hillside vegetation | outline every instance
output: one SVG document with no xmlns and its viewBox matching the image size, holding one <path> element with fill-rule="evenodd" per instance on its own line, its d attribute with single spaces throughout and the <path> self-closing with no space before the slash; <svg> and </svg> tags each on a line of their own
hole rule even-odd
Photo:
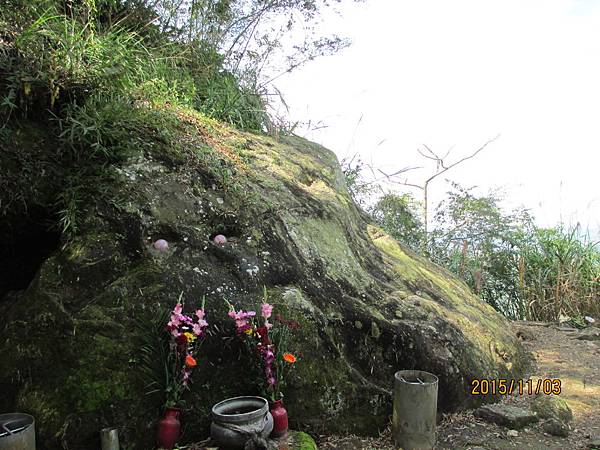
<svg viewBox="0 0 600 450">
<path fill-rule="evenodd" d="M 585 316 L 600 317 L 600 246 L 578 224 L 571 227 L 561 224 L 551 228 L 539 227 L 528 210 L 522 207 L 507 212 L 501 205 L 503 198 L 495 191 L 486 195 L 476 194 L 473 188 L 464 188 L 455 182 L 444 199 L 436 206 L 432 229 L 425 233 L 421 215 L 422 203 L 409 193 L 387 193 L 377 197 L 372 185 L 363 179 L 365 166 L 345 164 L 346 178 L 357 203 L 370 206 L 365 208 L 374 220 L 391 235 L 409 247 L 448 269 L 465 281 L 476 294 L 506 316 L 515 319 L 551 321 L 569 321 L 576 326 L 585 326 Z"/>
</svg>

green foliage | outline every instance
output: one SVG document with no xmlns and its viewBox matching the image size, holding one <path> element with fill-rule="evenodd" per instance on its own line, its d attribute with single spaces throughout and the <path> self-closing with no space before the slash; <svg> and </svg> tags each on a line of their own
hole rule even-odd
<svg viewBox="0 0 600 450">
<path fill-rule="evenodd" d="M 83 23 L 51 10 L 45 12 L 14 37 L 9 55 L 5 55 L 3 63 L 10 69 L 8 84 L 5 89 L 9 97 L 14 97 L 13 105 L 18 103 L 25 113 L 34 105 L 56 110 L 63 104 L 74 102 L 86 97 L 91 92 L 98 93 L 124 89 L 137 70 L 147 58 L 148 53 L 136 35 L 117 28 L 104 33 L 98 33 L 91 22 Z"/>
<path fill-rule="evenodd" d="M 424 228 L 420 218 L 418 209 L 419 205 L 410 194 L 404 194 L 400 195 L 389 193 L 380 198 L 374 206 L 369 211 L 375 222 L 394 238 L 416 251 L 420 250 L 424 237 Z"/>
<path fill-rule="evenodd" d="M 586 328 L 588 325 L 585 320 L 584 317 L 578 316 L 574 316 L 576 317 L 570 317 L 568 321 L 567 320 L 568 325 L 569 325 L 575 328 L 582 329 Z"/>
<path fill-rule="evenodd" d="M 335 36 L 323 36 L 318 33 L 319 15 L 324 9 L 342 0 L 276 0 L 266 2 L 262 0 L 192 0 L 187 4 L 172 0 L 144 1 L 159 13 L 157 20 L 159 29 L 177 41 L 200 42 L 223 55 L 225 68 L 234 74 L 247 87 L 255 86 L 266 80 L 275 78 L 274 70 L 279 70 L 280 74 L 285 73 L 319 56 L 334 53 L 347 45 L 347 41 Z M 272 63 L 276 59 L 285 61 L 282 67 Z"/>
<path fill-rule="evenodd" d="M 268 118 L 263 100 L 260 95 L 251 89 L 240 86 L 234 76 L 229 73 L 223 73 L 218 76 L 207 77 L 199 82 L 199 94 L 196 105 L 198 110 L 204 112 L 209 116 L 239 127 L 245 129 L 260 131 L 267 122 Z"/>
<path fill-rule="evenodd" d="M 580 237 L 579 227 L 567 230 L 560 226 L 553 229 L 541 229 L 536 227 L 527 211 L 516 210 L 505 214 L 499 205 L 499 197 L 494 194 L 479 197 L 472 194 L 470 190 L 454 185 L 455 190 L 448 193 L 448 198 L 439 205 L 436 215 L 436 227 L 431 236 L 431 256 L 439 263 L 445 266 L 465 280 L 470 287 L 487 302 L 509 317 L 536 320 L 558 320 L 560 316 L 576 317 L 599 314 L 600 253 L 595 245 L 587 239 Z"/>
<path fill-rule="evenodd" d="M 98 98 L 122 95 L 158 103 L 169 103 L 196 107 L 199 111 L 242 128 L 260 131 L 265 128 L 268 118 L 263 100 L 257 90 L 240 85 L 239 80 L 223 68 L 223 58 L 213 49 L 202 43 L 183 43 L 170 40 L 164 35 L 147 36 L 146 30 L 131 31 L 131 19 L 123 21 L 109 27 L 103 26 L 97 21 L 103 15 L 94 8 L 81 16 L 67 16 L 55 7 L 50 7 L 27 21 L 24 14 L 18 17 L 26 22 L 12 28 L 6 45 L 0 48 L 0 62 L 7 72 L 0 79 L 0 114 L 7 121 L 15 111 L 27 116 L 33 112 L 48 110 L 62 118 L 64 107 L 69 111 L 83 104 L 92 95 Z M 7 23 L 15 19 L 8 11 L 2 9 L 0 22 Z"/>
<path fill-rule="evenodd" d="M 527 210 L 519 208 L 506 212 L 501 206 L 501 196 L 495 192 L 485 195 L 478 195 L 454 182 L 451 190 L 437 208 L 424 252 L 422 243 L 425 238 L 418 205 L 409 194 L 389 194 L 382 196 L 374 205 L 368 206 L 373 194 L 378 187 L 377 182 L 365 180 L 364 175 L 367 166 L 355 157 L 341 163 L 350 194 L 357 204 L 368 211 L 375 222 L 394 238 L 455 273 L 480 297 L 508 317 L 522 319 L 555 321 L 566 316 L 575 324 L 580 323 L 585 315 L 600 316 L 600 251 L 598 243 L 583 235 L 579 226 L 568 229 L 561 225 L 551 229 L 538 228 Z"/>
<path fill-rule="evenodd" d="M 104 163 L 117 160 L 152 147 L 158 142 L 167 144 L 171 141 L 172 129 L 177 123 L 175 115 L 167 109 L 146 104 L 140 104 L 125 96 L 109 95 L 94 95 L 86 100 L 82 106 L 69 108 L 64 119 L 61 123 L 62 129 L 60 135 L 65 151 L 69 151 L 75 160 L 89 159 L 94 159 L 100 163 Z M 169 152 L 170 146 L 166 145 L 165 153 Z"/>
<path fill-rule="evenodd" d="M 142 391 L 148 396 L 148 400 L 157 407 L 166 403 L 167 399 L 167 388 L 172 385 L 171 370 L 173 353 L 169 347 L 169 340 L 164 330 L 171 313 L 167 308 L 161 308 L 153 312 L 149 311 L 143 312 L 134 322 L 136 352 L 131 356 L 129 363 L 135 368 L 136 380 L 142 387 Z"/>
<path fill-rule="evenodd" d="M 364 178 L 363 174 L 366 168 L 366 164 L 355 154 L 351 159 L 344 159 L 341 161 L 341 165 L 347 187 L 350 195 L 356 204 L 364 208 L 371 195 L 375 192 L 375 186 Z"/>
<path fill-rule="evenodd" d="M 24 122 L 18 125 L 3 128 L 0 133 L 0 222 L 3 222 L 3 218 L 8 216 L 13 219 L 44 207 L 52 202 L 52 192 L 58 188 L 58 181 L 62 178 L 63 170 L 54 163 L 59 156 L 55 150 L 57 145 L 47 129 Z M 5 224 L 9 224 L 13 220 L 6 220 Z"/>
<path fill-rule="evenodd" d="M 519 284 L 518 262 L 520 250 L 533 231 L 532 219 L 526 211 L 518 209 L 506 214 L 499 205 L 500 197 L 493 193 L 486 196 L 477 196 L 472 193 L 472 189 L 465 189 L 454 183 L 454 190 L 449 192 L 447 198 L 441 202 L 436 211 L 435 218 L 436 226 L 429 238 L 429 251 L 435 261 L 445 266 L 465 280 L 472 289 L 486 301 L 509 317 L 523 317 L 525 310 L 520 294 Z"/>
</svg>

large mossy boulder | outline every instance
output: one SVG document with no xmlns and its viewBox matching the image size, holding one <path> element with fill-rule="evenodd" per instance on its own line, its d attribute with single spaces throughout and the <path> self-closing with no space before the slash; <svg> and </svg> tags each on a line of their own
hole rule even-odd
<svg viewBox="0 0 600 450">
<path fill-rule="evenodd" d="M 520 376 L 524 363 L 523 353 L 506 320 L 470 292 L 467 286 L 444 270 L 409 251 L 370 222 L 351 200 L 339 164 L 332 151 L 297 137 L 272 138 L 240 132 L 187 111 L 176 111 L 179 123 L 158 141 L 150 134 L 127 159 L 107 165 L 99 194 L 80 202 L 80 224 L 74 236 L 62 237 L 60 245 L 41 265 L 29 287 L 22 293 L 9 292 L 0 302 L 1 395 L 0 409 L 34 414 L 42 448 L 96 449 L 99 430 L 106 426 L 120 426 L 121 440 L 130 447 L 150 449 L 160 408 L 159 396 L 149 395 L 138 377 L 139 343 L 153 330 L 141 326 L 160 311 L 173 306 L 180 294 L 190 310 L 205 298 L 211 333 L 204 344 L 183 416 L 186 440 L 205 438 L 211 405 L 229 396 L 256 393 L 237 341 L 224 338 L 233 334 L 224 299 L 247 310 L 259 305 L 264 285 L 276 312 L 301 324 L 294 332 L 292 345 L 301 357 L 285 395 L 291 427 L 322 432 L 376 433 L 390 418 L 394 372 L 401 369 L 422 369 L 440 376 L 439 405 L 441 411 L 460 409 L 485 400 L 468 395 L 473 378 L 503 378 Z M 151 244 L 159 237 L 168 241 L 169 250 L 158 253 Z M 216 246 L 210 238 L 223 233 L 229 241 Z"/>
</svg>

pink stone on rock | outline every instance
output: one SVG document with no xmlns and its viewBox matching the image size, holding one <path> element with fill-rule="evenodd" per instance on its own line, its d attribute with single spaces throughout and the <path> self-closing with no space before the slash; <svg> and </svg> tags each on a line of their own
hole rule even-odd
<svg viewBox="0 0 600 450">
<path fill-rule="evenodd" d="M 155 241 L 153 245 L 156 250 L 163 252 L 168 250 L 169 246 L 167 241 L 163 239 L 159 239 Z"/>
<path fill-rule="evenodd" d="M 227 242 L 227 238 L 223 235 L 222 234 L 218 234 L 213 238 L 213 242 L 216 244 L 224 244 Z"/>
</svg>

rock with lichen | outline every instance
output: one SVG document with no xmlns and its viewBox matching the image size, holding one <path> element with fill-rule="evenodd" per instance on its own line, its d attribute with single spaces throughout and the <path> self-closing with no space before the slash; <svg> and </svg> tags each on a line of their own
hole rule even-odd
<svg viewBox="0 0 600 450">
<path fill-rule="evenodd" d="M 180 296 L 191 309 L 205 299 L 208 320 L 213 327 L 201 350 L 182 417 L 186 440 L 206 437 L 211 405 L 229 396 L 257 393 L 240 345 L 223 337 L 231 332 L 225 299 L 243 309 L 257 308 L 265 286 L 275 312 L 297 323 L 290 345 L 301 356 L 284 392 L 291 425 L 310 431 L 373 433 L 387 424 L 391 410 L 393 375 L 399 369 L 422 369 L 439 375 L 439 410 L 446 411 L 471 406 L 491 399 L 469 395 L 472 379 L 519 378 L 525 366 L 524 353 L 505 319 L 471 293 L 466 285 L 445 270 L 411 252 L 369 221 L 350 198 L 338 161 L 332 151 L 297 137 L 273 138 L 237 131 L 193 113 L 179 114 L 180 124 L 159 140 L 151 135 L 124 160 L 108 163 L 100 194 L 81 204 L 79 227 L 74 235 L 61 237 L 61 244 L 44 260 L 24 294 L 0 301 L 0 350 L 4 358 L 0 367 L 1 409 L 33 413 L 45 448 L 87 449 L 97 446 L 98 430 L 107 426 L 119 427 L 123 445 L 147 449 L 153 442 L 155 421 L 161 412 L 161 395 L 140 381 L 140 347 L 161 329 L 151 327 L 160 309 L 171 308 Z M 161 239 L 169 244 L 157 250 L 154 244 Z"/>
<path fill-rule="evenodd" d="M 572 421 L 573 415 L 571 408 L 565 400 L 555 395 L 544 395 L 540 394 L 535 397 L 531 405 L 532 410 L 542 419 L 549 419 L 553 418 L 566 423 Z"/>
</svg>

